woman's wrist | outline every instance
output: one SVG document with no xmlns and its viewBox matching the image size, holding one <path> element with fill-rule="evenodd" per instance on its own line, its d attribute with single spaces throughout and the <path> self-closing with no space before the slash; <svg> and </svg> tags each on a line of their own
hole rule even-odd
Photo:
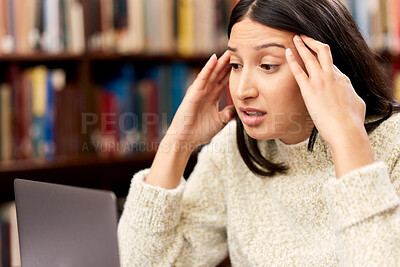
<svg viewBox="0 0 400 267">
<path fill-rule="evenodd" d="M 149 173 L 145 180 L 146 183 L 156 186 L 159 186 L 167 189 L 171 189 L 176 188 L 179 184 L 184 171 L 191 154 L 193 150 L 187 143 L 183 143 L 171 137 L 166 136 L 162 140 L 158 149 Z"/>
<path fill-rule="evenodd" d="M 189 141 L 182 140 L 178 138 L 177 137 L 176 139 L 174 135 L 167 135 L 161 140 L 159 149 L 161 153 L 171 153 L 179 155 L 181 157 L 185 157 L 189 158 L 192 153 L 198 146 L 196 143 Z"/>
<path fill-rule="evenodd" d="M 373 163 L 374 161 L 374 157 L 370 142 L 366 131 L 364 127 L 356 127 L 352 129 L 348 127 L 345 132 L 337 135 L 334 141 L 329 143 L 328 145 L 330 149 L 335 167 L 336 177 L 339 178 L 353 170 L 354 170 Z"/>
</svg>

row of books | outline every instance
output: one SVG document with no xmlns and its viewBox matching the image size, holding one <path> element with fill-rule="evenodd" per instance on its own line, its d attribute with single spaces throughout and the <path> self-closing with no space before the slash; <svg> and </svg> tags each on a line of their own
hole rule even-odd
<svg viewBox="0 0 400 267">
<path fill-rule="evenodd" d="M 83 7 L 79 0 L 0 0 L 0 54 L 18 53 L 19 54 L 31 54 L 37 51 L 43 51 L 49 53 L 69 52 L 72 53 L 82 53 L 85 48 Z"/>
<path fill-rule="evenodd" d="M 97 95 L 98 110 L 95 116 L 84 116 L 82 126 L 97 122 L 91 144 L 100 155 L 123 155 L 142 152 L 155 151 L 159 142 L 166 132 L 170 123 L 184 96 L 188 87 L 192 82 L 200 69 L 178 62 L 171 64 L 162 64 L 145 68 L 137 68 L 132 64 L 127 63 L 113 73 L 109 79 L 105 78 L 101 81 L 97 81 L 98 86 Z M 227 89 L 221 98 L 220 107 L 232 103 Z"/>
<path fill-rule="evenodd" d="M 220 51 L 226 46 L 226 28 L 230 12 L 238 0 L 83 0 L 0 0 L 0 54 L 16 53 L 23 54 L 32 53 L 36 51 L 44 51 L 50 53 L 66 52 L 81 53 L 85 51 L 85 41 L 89 51 L 95 51 L 127 53 L 143 53 L 170 54 L 177 53 L 189 56 L 195 54 L 208 54 L 213 51 Z M 377 51 L 387 50 L 396 55 L 400 53 L 400 2 L 396 0 L 342 0 L 349 8 L 367 42 Z M 87 40 L 85 40 L 85 30 L 87 34 Z"/>
<path fill-rule="evenodd" d="M 82 101 L 81 93 L 76 84 L 66 82 L 66 73 L 60 69 L 51 70 L 43 66 L 39 66 L 21 70 L 15 64 L 9 68 L 8 83 L 1 84 L 0 89 L 0 152 L 0 160 L 21 159 L 52 159 L 57 155 L 69 155 L 79 153 L 82 136 L 80 132 L 80 120 L 82 109 L 81 101 Z"/>
<path fill-rule="evenodd" d="M 213 51 L 220 51 L 226 45 L 226 28 L 229 15 L 231 10 L 238 0 L 86 0 L 82 1 L 76 0 L 0 0 L 0 54 L 16 53 L 21 54 L 33 53 L 35 51 L 42 51 L 50 53 L 66 52 L 81 53 L 85 50 L 85 42 L 89 51 L 99 51 L 129 53 L 178 53 L 186 55 L 209 53 Z M 85 32 L 88 37 L 85 41 Z"/>
<path fill-rule="evenodd" d="M 76 155 L 82 153 L 95 151 L 102 155 L 123 155 L 157 150 L 156 145 L 164 135 L 189 86 L 200 69 L 181 62 L 169 63 L 137 68 L 133 63 L 126 63 L 112 71 L 107 68 L 106 74 L 101 73 L 104 69 L 100 67 L 93 70 L 99 74 L 94 81 L 96 85 L 93 102 L 95 106 L 92 111 L 84 110 L 83 96 L 84 90 L 80 90 L 79 86 L 70 80 L 65 71 L 61 69 L 49 69 L 42 65 L 21 70 L 17 65 L 11 65 L 9 69 L 8 82 L 0 85 L 0 160 L 23 159 L 39 159 L 50 160 L 58 156 Z M 228 89 L 221 98 L 221 108 L 231 103 Z M 90 135 L 89 141 L 85 137 Z"/>
<path fill-rule="evenodd" d="M 347 6 L 351 12 L 361 32 L 368 43 L 375 51 L 388 51 L 394 55 L 398 55 L 400 52 L 400 2 L 397 0 L 342 0 Z"/>
<path fill-rule="evenodd" d="M 177 53 L 185 55 L 202 54 L 208 54 L 212 51 L 221 51 L 226 44 L 226 28 L 231 10 L 238 0 L 116 0 L 112 1 L 106 0 L 88 0 L 89 34 L 88 45 L 90 51 L 117 51 L 121 53 L 138 53 L 143 52 L 160 54 L 165 53 Z"/>
</svg>

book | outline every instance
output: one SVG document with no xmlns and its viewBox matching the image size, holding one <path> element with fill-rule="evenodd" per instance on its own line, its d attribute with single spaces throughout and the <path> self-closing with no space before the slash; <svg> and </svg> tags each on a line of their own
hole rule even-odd
<svg viewBox="0 0 400 267">
<path fill-rule="evenodd" d="M 118 121 L 119 115 L 118 100 L 116 95 L 112 92 L 105 90 L 101 90 L 100 95 L 100 134 L 97 141 L 96 146 L 96 150 L 99 155 L 105 157 L 113 157 L 119 155 L 120 148 L 119 145 L 119 140 Z"/>
<path fill-rule="evenodd" d="M 53 71 L 49 70 L 47 73 L 45 84 L 46 82 L 46 89 L 45 112 L 43 116 L 43 157 L 48 160 L 54 158 L 55 154 L 55 143 L 54 130 L 55 126 L 54 113 L 54 90 Z"/>
<path fill-rule="evenodd" d="M 3 203 L 0 207 L 0 215 L 5 222 L 6 227 L 6 242 L 5 242 L 7 253 L 6 251 L 7 263 L 11 266 L 21 266 L 20 251 L 18 233 L 17 221 L 16 208 L 15 202 L 11 202 Z"/>
<path fill-rule="evenodd" d="M 46 86 L 47 84 L 46 80 L 48 72 L 47 68 L 44 66 L 36 66 L 31 71 L 31 77 L 32 85 L 31 89 L 32 103 L 32 121 L 33 156 L 36 158 L 45 158 L 44 130 L 45 124 L 45 117 L 47 97 L 47 90 Z"/>
<path fill-rule="evenodd" d="M 128 23 L 128 31 L 127 36 L 128 42 L 130 46 L 129 52 L 134 53 L 139 53 L 145 49 L 145 40 L 144 35 L 145 29 L 144 20 L 145 20 L 143 12 L 144 8 L 144 0 L 131 0 L 127 1 Z"/>
<path fill-rule="evenodd" d="M 115 35 L 113 23 L 114 21 L 113 13 L 114 7 L 114 2 L 109 0 L 100 0 L 100 7 L 101 33 L 101 37 L 102 49 L 106 51 L 108 51 L 112 50 L 115 46 Z"/>
<path fill-rule="evenodd" d="M 189 70 L 187 66 L 183 63 L 180 62 L 172 64 L 171 78 L 172 76 L 171 91 L 170 89 L 171 94 L 171 98 L 172 104 L 171 109 L 171 116 L 173 117 L 181 103 L 186 92 L 186 89 L 188 84 Z"/>
<path fill-rule="evenodd" d="M 60 17 L 59 2 L 61 0 L 44 0 L 43 5 L 44 13 L 43 11 L 44 18 L 43 22 L 44 26 L 43 37 L 43 47 L 46 52 L 51 53 L 56 53 L 61 51 L 60 44 L 60 26 L 59 21 L 60 23 L 59 15 Z"/>
<path fill-rule="evenodd" d="M 1 128 L 0 135 L 0 143 L 1 151 L 0 156 L 1 160 L 10 160 L 12 157 L 12 90 L 10 85 L 6 84 L 2 84 L 0 87 L 0 130 Z"/>
<path fill-rule="evenodd" d="M 10 265 L 9 260 L 8 250 L 9 244 L 8 246 L 7 227 L 7 223 L 0 214 L 0 262 L 1 266 L 8 266 Z"/>
<path fill-rule="evenodd" d="M 178 33 L 177 40 L 177 52 L 183 55 L 188 56 L 194 54 L 194 23 L 195 19 L 194 14 L 194 0 L 177 0 L 177 35 Z"/>
<path fill-rule="evenodd" d="M 84 27 L 81 26 L 84 25 L 84 14 L 82 5 L 76 0 L 70 0 L 69 6 L 70 6 L 69 12 L 67 11 L 69 15 L 69 25 L 67 25 L 67 29 L 71 29 L 68 31 L 69 35 L 69 40 L 70 45 L 69 47 L 69 51 L 78 54 L 83 53 L 85 49 L 85 40 Z"/>
<path fill-rule="evenodd" d="M 135 82 L 135 76 L 136 76 L 134 67 L 130 64 L 124 64 L 120 69 L 117 76 L 107 82 L 103 85 L 105 89 L 111 93 L 116 99 L 117 104 L 116 105 L 117 112 L 116 123 L 117 127 L 116 128 L 119 144 L 122 148 L 126 147 L 128 142 L 135 139 L 136 131 L 134 127 L 136 122 L 136 118 L 134 117 L 132 112 L 133 110 L 133 86 Z M 126 149 L 121 149 L 122 154 L 130 152 Z M 102 116 L 105 114 L 101 114 Z"/>
<path fill-rule="evenodd" d="M 146 19 L 145 23 L 146 27 L 145 38 L 146 36 L 146 48 L 147 52 L 155 54 L 162 51 L 161 28 L 161 21 L 162 13 L 169 11 L 167 10 L 161 10 L 161 5 L 159 0 L 146 0 L 144 5 L 145 9 Z M 165 0 L 163 1 L 169 1 Z"/>
</svg>

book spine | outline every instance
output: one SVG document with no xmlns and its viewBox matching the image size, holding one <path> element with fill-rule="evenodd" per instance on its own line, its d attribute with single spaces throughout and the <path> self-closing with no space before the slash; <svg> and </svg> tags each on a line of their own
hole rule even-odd
<svg viewBox="0 0 400 267">
<path fill-rule="evenodd" d="M 45 126 L 44 118 L 46 109 L 47 95 L 46 97 L 47 92 L 46 87 L 47 68 L 43 66 L 37 66 L 31 71 L 32 77 L 32 118 L 33 140 L 33 154 L 35 158 L 39 158 L 41 159 L 45 158 L 44 147 L 44 124 Z"/>
<path fill-rule="evenodd" d="M 0 110 L 1 117 L 0 115 L 1 123 L 1 135 L 0 133 L 1 141 L 1 160 L 10 160 L 12 157 L 12 105 L 11 107 L 12 99 L 12 91 L 11 87 L 7 84 L 3 84 L 0 88 L 0 106 L 1 112 Z"/>
<path fill-rule="evenodd" d="M 177 49 L 180 54 L 187 56 L 193 55 L 195 51 L 194 50 L 194 13 L 193 0 L 178 0 L 177 9 L 177 15 L 178 19 L 177 23 L 178 31 L 178 41 L 177 45 L 178 45 Z"/>
<path fill-rule="evenodd" d="M 44 125 L 43 134 L 43 139 L 44 159 L 50 160 L 54 158 L 55 154 L 54 126 L 54 96 L 53 75 L 53 71 L 48 70 L 46 78 L 46 98 L 45 111 L 43 121 Z"/>
<path fill-rule="evenodd" d="M 127 2 L 128 30 L 128 41 L 130 44 L 130 48 L 129 52 L 134 53 L 139 53 L 145 49 L 145 29 L 144 16 L 142 11 L 144 10 L 144 4 L 143 0 L 131 0 Z"/>
</svg>

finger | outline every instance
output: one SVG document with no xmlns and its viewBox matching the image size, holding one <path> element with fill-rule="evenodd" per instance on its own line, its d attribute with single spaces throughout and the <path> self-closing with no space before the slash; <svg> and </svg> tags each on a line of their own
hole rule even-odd
<svg viewBox="0 0 400 267">
<path fill-rule="evenodd" d="M 218 99 L 220 99 L 222 94 L 223 94 L 224 90 L 228 88 L 229 80 L 229 71 L 218 84 L 214 89 L 212 93 L 213 100 Z"/>
<path fill-rule="evenodd" d="M 332 72 L 333 64 L 333 60 L 331 52 L 329 45 L 325 44 L 305 35 L 300 36 L 306 45 L 313 50 L 317 54 L 319 62 L 323 70 L 328 72 Z"/>
<path fill-rule="evenodd" d="M 192 85 L 192 87 L 200 89 L 203 89 L 205 86 L 209 78 L 216 66 L 218 62 L 217 58 L 215 54 L 213 54 L 200 72 L 195 80 Z"/>
<path fill-rule="evenodd" d="M 297 50 L 304 63 L 310 77 L 313 73 L 316 76 L 322 69 L 317 59 L 305 45 L 302 39 L 297 35 L 295 35 L 293 39 Z"/>
<path fill-rule="evenodd" d="M 290 69 L 301 89 L 304 87 L 309 86 L 309 79 L 307 75 L 303 70 L 300 65 L 299 65 L 290 48 L 287 48 L 286 51 L 286 58 L 288 62 Z"/>
<path fill-rule="evenodd" d="M 223 124 L 227 124 L 228 123 L 235 118 L 234 107 L 235 106 L 231 105 L 226 107 L 218 113 L 219 117 Z"/>
<path fill-rule="evenodd" d="M 351 80 L 347 75 L 340 71 L 340 69 L 338 69 L 334 64 L 333 66 L 335 73 L 335 75 L 337 79 L 341 80 L 350 84 L 352 84 Z M 356 90 L 354 89 L 356 88 L 352 87 L 354 91 Z"/>
<path fill-rule="evenodd" d="M 341 69 L 338 69 L 336 65 L 333 64 L 333 67 L 335 71 L 339 74 L 343 74 L 344 75 L 340 70 Z"/>
<path fill-rule="evenodd" d="M 229 64 L 229 60 L 226 65 L 220 73 L 218 77 L 217 76 L 217 81 L 219 81 L 223 79 L 226 75 L 226 74 L 230 74 L 232 69 L 232 68 Z"/>
<path fill-rule="evenodd" d="M 216 66 L 214 70 L 211 74 L 209 81 L 211 82 L 215 82 L 218 81 L 221 74 L 223 75 L 230 60 L 230 55 L 228 51 L 226 51 L 218 60 L 217 66 Z"/>
<path fill-rule="evenodd" d="M 228 63 L 225 68 L 221 71 L 216 81 L 219 83 L 226 77 L 227 74 L 229 77 L 230 72 L 231 74 L 231 69 L 232 69 L 230 65 L 229 67 Z"/>
</svg>

